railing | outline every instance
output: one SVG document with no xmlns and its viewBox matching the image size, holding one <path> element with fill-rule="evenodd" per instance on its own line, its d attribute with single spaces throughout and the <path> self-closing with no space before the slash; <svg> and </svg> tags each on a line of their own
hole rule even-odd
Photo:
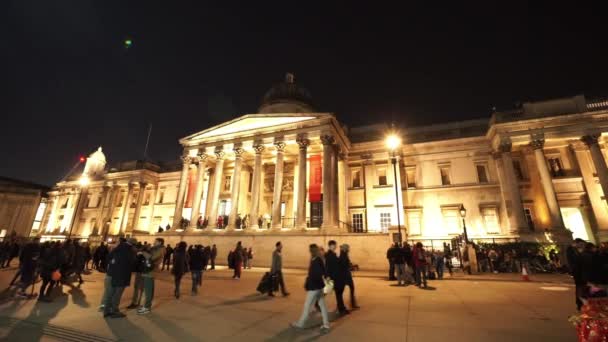
<svg viewBox="0 0 608 342">
<path fill-rule="evenodd" d="M 353 233 L 367 233 L 367 230 L 363 228 L 357 228 L 353 227 L 350 223 L 341 221 L 338 221 L 339 226 L 340 230 L 342 230 L 346 229 L 348 232 Z"/>
</svg>

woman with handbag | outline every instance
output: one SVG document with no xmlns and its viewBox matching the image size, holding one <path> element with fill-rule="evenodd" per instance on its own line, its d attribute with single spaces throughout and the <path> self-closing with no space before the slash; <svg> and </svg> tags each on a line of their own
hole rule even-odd
<svg viewBox="0 0 608 342">
<path fill-rule="evenodd" d="M 311 310 L 314 303 L 318 303 L 320 307 L 322 315 L 323 323 L 320 330 L 324 333 L 328 332 L 330 328 L 327 307 L 324 299 L 324 295 L 330 293 L 333 289 L 333 282 L 326 278 L 325 266 L 322 260 L 319 248 L 316 244 L 311 244 L 309 247 L 311 258 L 308 271 L 308 275 L 305 282 L 305 288 L 307 293 L 302 314 L 300 318 L 297 322 L 291 324 L 292 327 L 300 329 L 304 328 Z"/>
</svg>

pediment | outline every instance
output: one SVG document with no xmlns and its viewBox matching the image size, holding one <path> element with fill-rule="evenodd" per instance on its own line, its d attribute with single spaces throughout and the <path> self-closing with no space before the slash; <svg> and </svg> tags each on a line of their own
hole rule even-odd
<svg viewBox="0 0 608 342">
<path fill-rule="evenodd" d="M 320 118 L 324 114 L 252 114 L 243 116 L 191 135 L 180 140 L 182 143 L 190 141 L 200 140 L 204 140 L 220 136 L 227 137 L 238 135 L 246 135 L 256 131 L 266 131 L 286 125 L 302 123 Z"/>
</svg>

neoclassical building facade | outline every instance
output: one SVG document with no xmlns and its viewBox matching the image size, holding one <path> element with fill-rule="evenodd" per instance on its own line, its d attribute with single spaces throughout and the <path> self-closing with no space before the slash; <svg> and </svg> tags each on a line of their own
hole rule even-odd
<svg viewBox="0 0 608 342">
<path fill-rule="evenodd" d="M 92 234 L 104 236 L 127 234 L 148 238 L 158 235 L 178 239 L 199 238 L 214 242 L 225 238 L 227 246 L 237 239 L 249 239 L 255 246 L 267 237 L 293 239 L 294 243 L 307 236 L 312 240 L 331 236 L 383 252 L 390 241 L 396 239 L 399 222 L 405 239 L 439 245 L 462 233 L 466 223 L 469 240 L 517 239 L 541 241 L 579 237 L 595 242 L 608 239 L 608 172 L 606 164 L 606 146 L 608 130 L 608 101 L 590 101 L 583 96 L 527 103 L 511 111 L 494 111 L 489 118 L 419 127 L 393 127 L 384 123 L 361 127 L 347 128 L 333 114 L 316 111 L 308 92 L 295 83 L 292 74 L 267 92 L 257 113 L 246 115 L 179 139 L 184 153 L 176 163 L 126 162 L 109 167 L 101 148 L 88 157 L 83 173 L 57 183 L 50 193 L 42 225 L 34 234 L 87 237 Z M 386 147 L 385 138 L 389 134 L 398 134 L 402 142 L 395 154 L 396 167 L 391 163 L 393 155 Z M 463 223 L 459 211 L 462 205 L 468 211 Z M 203 221 L 207 221 L 205 228 L 196 227 Z"/>
</svg>

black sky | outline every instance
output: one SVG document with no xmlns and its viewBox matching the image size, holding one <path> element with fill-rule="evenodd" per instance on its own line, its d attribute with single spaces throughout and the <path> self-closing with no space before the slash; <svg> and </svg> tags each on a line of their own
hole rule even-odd
<svg viewBox="0 0 608 342">
<path fill-rule="evenodd" d="M 250 1 L 230 6 L 207 4 L 221 2 L 143 1 L 46 1 L 17 0 L 0 3 L 0 39 L 3 45 L 0 57 L 0 111 L 2 126 L 0 137 L 0 175 L 53 185 L 79 158 L 102 145 L 110 162 L 141 158 L 149 123 L 154 124 L 149 154 L 155 160 L 175 160 L 180 152 L 177 139 L 217 123 L 256 110 L 263 93 L 273 84 L 283 79 L 285 71 L 295 72 L 297 82 L 310 90 L 321 111 L 335 112 L 341 121 L 352 126 L 383 120 L 397 120 L 410 126 L 490 116 L 492 106 L 509 107 L 519 101 L 575 95 L 607 96 L 606 40 L 605 11 L 589 7 L 531 7 L 508 2 L 510 7 L 454 2 L 450 7 L 433 1 L 424 6 L 403 5 L 393 8 L 379 2 L 366 6 L 325 4 L 315 7 L 312 2 L 284 1 L 277 4 Z M 133 48 L 126 50 L 122 43 L 127 38 L 133 39 Z"/>
</svg>

